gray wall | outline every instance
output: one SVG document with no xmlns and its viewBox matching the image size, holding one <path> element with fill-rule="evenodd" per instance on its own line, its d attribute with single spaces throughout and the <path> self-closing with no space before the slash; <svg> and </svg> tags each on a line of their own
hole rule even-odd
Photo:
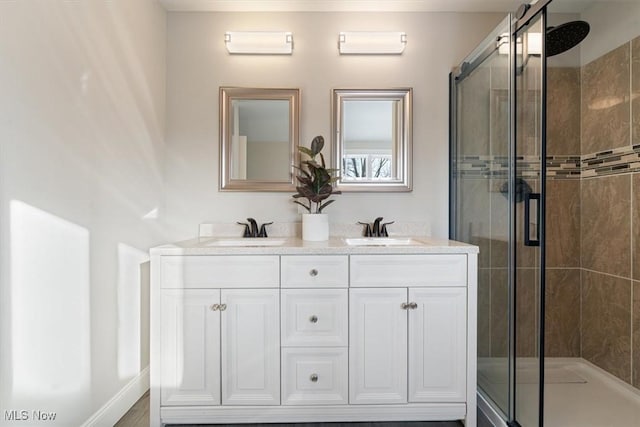
<svg viewBox="0 0 640 427">
<path fill-rule="evenodd" d="M 79 426 L 118 394 L 132 380 L 140 379 L 141 390 L 145 387 L 143 371 L 148 364 L 148 248 L 165 241 L 153 215 L 162 205 L 162 175 L 165 104 L 165 13 L 155 0 L 117 1 L 0 1 L 0 184 L 0 412 L 3 426 L 33 424 L 34 420 L 10 422 L 4 418 L 5 410 L 56 411 L 56 419 L 45 423 L 52 426 Z M 116 420 L 103 418 L 104 426 Z"/>
<path fill-rule="evenodd" d="M 332 223 L 349 223 L 381 216 L 398 221 L 421 221 L 430 223 L 433 236 L 447 237 L 448 231 L 448 74 L 502 18 L 501 14 L 401 13 L 168 13 L 166 215 L 173 239 L 192 237 L 201 222 L 232 222 L 252 215 L 261 221 L 299 221 L 299 214 L 288 193 L 231 193 L 218 191 L 218 86 L 273 87 L 301 88 L 301 143 L 308 146 L 315 135 L 323 135 L 327 143 L 331 140 L 330 94 L 332 88 L 369 88 L 414 87 L 414 192 L 401 194 L 342 194 L 328 210 Z M 292 56 L 265 56 L 229 55 L 223 45 L 224 33 L 230 30 L 288 30 L 294 33 L 294 51 Z M 359 30 L 401 30 L 408 34 L 408 44 L 402 56 L 339 56 L 337 48 L 338 32 Z M 329 158 L 328 144 L 324 154 Z"/>
</svg>

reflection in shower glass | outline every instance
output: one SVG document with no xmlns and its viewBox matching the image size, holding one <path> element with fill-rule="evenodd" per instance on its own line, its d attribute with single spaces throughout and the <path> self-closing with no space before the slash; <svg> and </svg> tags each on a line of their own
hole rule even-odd
<svg viewBox="0 0 640 427">
<path fill-rule="evenodd" d="M 504 189 L 509 177 L 509 138 L 510 102 L 509 50 L 507 41 L 506 55 L 495 50 L 477 68 L 455 82 L 456 124 L 455 157 L 452 164 L 455 187 L 453 191 L 455 198 L 454 239 L 479 245 L 478 310 L 478 383 L 480 391 L 496 404 L 498 410 L 507 415 L 509 396 L 509 337 L 508 310 L 509 292 L 508 288 L 509 268 L 509 185 Z M 497 34 L 508 32 L 508 24 L 505 20 L 497 30 Z M 495 45 L 495 38 L 488 37 L 488 45 Z"/>
</svg>

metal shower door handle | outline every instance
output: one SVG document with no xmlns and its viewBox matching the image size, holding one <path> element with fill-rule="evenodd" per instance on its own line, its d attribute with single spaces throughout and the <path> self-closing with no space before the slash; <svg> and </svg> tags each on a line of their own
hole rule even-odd
<svg viewBox="0 0 640 427">
<path fill-rule="evenodd" d="M 540 193 L 531 193 L 529 192 L 525 194 L 524 219 L 524 228 L 525 246 L 540 246 L 540 216 L 541 212 L 540 197 Z M 531 208 L 532 202 L 535 203 L 535 218 L 532 219 L 531 214 Z M 532 231 L 532 223 L 535 227 Z"/>
</svg>

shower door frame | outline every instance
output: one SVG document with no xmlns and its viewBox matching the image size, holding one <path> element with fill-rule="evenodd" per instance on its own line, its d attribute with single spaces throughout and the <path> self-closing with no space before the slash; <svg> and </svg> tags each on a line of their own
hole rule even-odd
<svg viewBox="0 0 640 427">
<path fill-rule="evenodd" d="M 540 68 L 540 100 L 539 147 L 539 177 L 537 230 L 538 236 L 538 242 L 529 243 L 529 236 L 524 235 L 524 242 L 526 246 L 538 247 L 539 262 L 536 266 L 539 276 L 537 282 L 538 286 L 537 335 L 536 340 L 538 364 L 538 427 L 544 427 L 544 399 L 545 299 L 546 265 L 545 261 L 546 245 L 546 231 L 545 227 L 546 209 L 546 114 L 547 106 L 546 83 L 546 45 L 545 38 L 541 37 Z M 510 370 L 512 374 L 510 386 L 514 391 L 510 403 L 508 427 L 520 427 L 517 400 L 518 390 L 517 365 L 518 361 L 517 342 L 517 329 L 511 334 L 510 349 Z M 529 28 L 539 22 L 542 29 L 547 29 L 547 5 L 551 0 L 539 2 L 526 13 L 524 17 L 517 21 L 512 32 L 512 40 L 517 40 L 519 34 L 525 34 Z M 517 116 L 519 103 L 517 85 L 517 79 L 519 66 L 515 43 L 512 49 L 512 101 L 512 122 L 510 139 L 512 144 L 515 159 L 519 158 L 517 141 L 518 135 Z M 511 301 L 514 310 L 510 312 L 510 325 L 517 325 L 517 276 L 519 242 L 514 237 L 514 244 L 510 248 L 510 261 L 514 267 L 511 278 L 514 286 L 513 297 Z M 514 215 L 515 220 L 511 232 L 516 237 L 518 225 L 518 220 L 529 221 L 529 214 L 530 206 L 526 206 L 524 220 Z M 519 177 L 517 161 L 514 168 L 514 178 Z M 526 224 L 523 229 L 527 232 L 530 224 Z M 525 202 L 530 203 L 527 196 Z"/>
</svg>

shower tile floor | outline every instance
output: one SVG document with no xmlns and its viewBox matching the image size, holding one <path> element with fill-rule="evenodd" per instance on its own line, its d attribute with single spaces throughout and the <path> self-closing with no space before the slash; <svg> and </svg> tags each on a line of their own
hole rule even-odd
<svg viewBox="0 0 640 427">
<path fill-rule="evenodd" d="M 640 391 L 585 360 L 580 358 L 547 358 L 545 369 L 545 427 L 623 427 L 640 426 Z M 522 360 L 516 376 L 519 377 L 517 406 L 521 423 L 525 427 L 537 425 L 536 419 L 538 387 L 536 385 L 537 371 L 535 359 Z M 506 402 L 507 386 L 505 364 L 507 359 L 486 359 L 479 361 L 478 383 L 491 396 Z"/>
</svg>

